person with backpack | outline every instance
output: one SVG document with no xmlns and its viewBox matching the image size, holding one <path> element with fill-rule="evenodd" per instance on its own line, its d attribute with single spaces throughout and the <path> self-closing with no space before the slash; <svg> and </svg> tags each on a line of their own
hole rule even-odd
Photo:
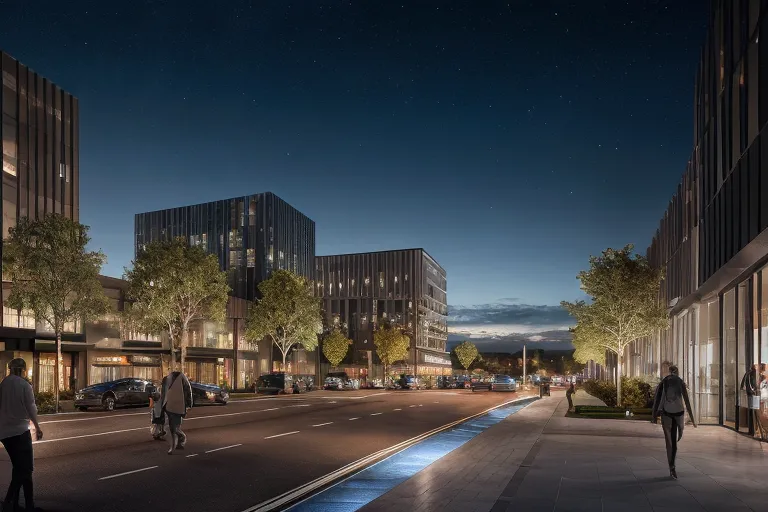
<svg viewBox="0 0 768 512">
<path fill-rule="evenodd" d="M 162 382 L 162 411 L 167 415 L 170 434 L 170 447 L 167 453 L 171 455 L 175 449 L 184 449 L 187 440 L 187 436 L 181 429 L 182 422 L 187 412 L 193 405 L 193 398 L 191 385 L 187 377 L 182 372 L 174 371 L 165 377 Z"/>
<path fill-rule="evenodd" d="M 664 433 L 668 461 L 670 473 L 670 477 L 676 480 L 677 476 L 675 465 L 677 450 L 677 444 L 682 438 L 685 421 L 685 413 L 687 409 L 694 427 L 698 427 L 691 407 L 686 385 L 679 375 L 678 367 L 673 365 L 669 369 L 670 374 L 661 381 L 656 390 L 652 413 L 652 423 L 656 424 L 660 416 Z"/>
</svg>

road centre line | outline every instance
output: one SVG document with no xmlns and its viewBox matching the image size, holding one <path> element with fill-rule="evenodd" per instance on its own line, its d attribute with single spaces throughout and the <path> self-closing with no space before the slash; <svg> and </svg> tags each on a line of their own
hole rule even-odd
<svg viewBox="0 0 768 512">
<path fill-rule="evenodd" d="M 200 454 L 189 454 L 191 455 L 186 455 L 186 458 L 189 458 L 198 456 Z"/>
<path fill-rule="evenodd" d="M 409 408 L 413 408 L 417 406 L 415 405 L 410 405 Z"/>
<path fill-rule="evenodd" d="M 378 413 L 372 413 L 369 415 L 374 416 L 380 415 L 383 413 L 379 412 L 376 412 Z"/>
<path fill-rule="evenodd" d="M 34 444 L 39 444 L 86 438 L 142 430 L 149 428 L 143 425 L 142 427 L 95 433 L 76 436 L 70 436 L 61 438 L 45 439 L 39 441 L 35 441 Z M 272 408 L 254 411 L 245 411 L 215 415 L 209 415 L 197 417 L 186 418 L 185 421 L 192 421 L 216 418 L 265 412 L 277 410 L 282 408 Z"/>
<path fill-rule="evenodd" d="M 301 431 L 292 431 L 294 432 L 289 432 L 275 435 L 266 437 L 263 439 L 271 439 L 286 436 L 296 434 L 300 432 Z"/>
<path fill-rule="evenodd" d="M 32 444 L 38 444 L 56 442 L 77 439 L 114 434 L 142 430 L 148 430 L 148 426 L 142 426 L 142 427 L 112 431 L 81 435 L 77 436 L 72 436 L 61 438 L 49 439 L 45 439 L 36 441 Z"/>
<path fill-rule="evenodd" d="M 157 468 L 159 466 L 150 466 L 152 467 L 148 467 L 131 471 L 121 473 L 104 477 L 97 479 L 100 480 L 98 481 L 111 479 L 132 474 L 149 470 Z"/>
<path fill-rule="evenodd" d="M 352 421 L 360 419 L 359 417 L 352 417 L 354 418 L 349 418 L 348 422 L 349 421 Z"/>
<path fill-rule="evenodd" d="M 311 427 L 319 427 L 329 425 L 333 423 L 334 422 L 327 422 L 319 424 L 311 425 Z"/>
<path fill-rule="evenodd" d="M 228 449 L 237 447 L 242 446 L 242 443 L 239 444 L 231 445 L 223 447 L 205 451 L 206 454 Z"/>
<path fill-rule="evenodd" d="M 395 408 L 395 409 L 392 410 L 394 411 L 400 411 L 403 409 L 399 408 Z"/>
<path fill-rule="evenodd" d="M 148 414 L 148 411 L 137 413 L 130 413 L 101 416 L 82 418 L 65 419 L 57 420 L 43 421 L 39 421 L 40 425 L 48 424 L 71 422 L 91 421 L 93 420 L 108 419 L 118 417 L 133 416 L 140 415 L 144 415 Z"/>
</svg>

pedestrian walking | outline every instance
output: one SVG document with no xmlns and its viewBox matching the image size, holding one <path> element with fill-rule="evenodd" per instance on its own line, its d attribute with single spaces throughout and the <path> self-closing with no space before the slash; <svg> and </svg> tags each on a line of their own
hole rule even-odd
<svg viewBox="0 0 768 512">
<path fill-rule="evenodd" d="M 173 453 L 174 449 L 184 449 L 186 443 L 187 437 L 181 429 L 182 422 L 187 412 L 193 405 L 193 400 L 191 384 L 187 378 L 182 372 L 175 371 L 163 378 L 162 385 L 162 408 L 168 418 L 168 422 L 170 434 L 170 447 L 168 451 L 169 456 Z"/>
<path fill-rule="evenodd" d="M 569 407 L 568 411 L 570 412 L 573 408 L 573 406 L 572 395 L 575 394 L 575 385 L 572 381 L 566 393 L 566 397 L 568 401 Z"/>
<path fill-rule="evenodd" d="M 661 381 L 656 390 L 652 413 L 652 423 L 656 424 L 660 416 L 664 433 L 670 474 L 670 478 L 677 479 L 675 463 L 677 451 L 677 444 L 682 438 L 685 421 L 685 413 L 687 409 L 694 427 L 697 427 L 685 384 L 678 374 L 678 367 L 670 366 L 669 370 L 670 374 Z"/>
<path fill-rule="evenodd" d="M 1 510 L 20 510 L 19 500 L 22 487 L 24 490 L 25 510 L 31 511 L 36 510 L 34 503 L 32 474 L 33 470 L 33 457 L 32 436 L 30 430 L 30 421 L 34 424 L 36 441 L 42 439 L 43 433 L 39 425 L 36 406 L 32 386 L 24 377 L 26 373 L 26 362 L 20 358 L 11 360 L 8 366 L 10 374 L 0 382 L 0 439 L 7 452 L 12 464 L 12 478 Z"/>
</svg>

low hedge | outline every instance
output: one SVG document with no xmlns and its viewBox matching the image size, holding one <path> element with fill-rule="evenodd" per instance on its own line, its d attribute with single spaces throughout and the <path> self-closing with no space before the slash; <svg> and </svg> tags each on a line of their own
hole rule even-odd
<svg viewBox="0 0 768 512">
<path fill-rule="evenodd" d="M 645 408 L 652 406 L 652 392 L 650 384 L 639 378 L 632 378 L 622 377 L 622 405 L 631 408 Z M 613 382 L 597 380 L 588 380 L 583 383 L 583 388 L 587 393 L 600 400 L 610 407 L 617 407 L 617 392 L 615 384 Z"/>
</svg>

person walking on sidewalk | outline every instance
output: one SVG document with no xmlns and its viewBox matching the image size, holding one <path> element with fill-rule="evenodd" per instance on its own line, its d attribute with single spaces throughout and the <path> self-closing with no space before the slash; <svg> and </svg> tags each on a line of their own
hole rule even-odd
<svg viewBox="0 0 768 512">
<path fill-rule="evenodd" d="M 38 421 L 36 406 L 32 386 L 24 377 L 26 373 L 26 362 L 20 358 L 11 360 L 8 366 L 10 374 L 0 382 L 0 439 L 8 454 L 12 464 L 12 475 L 10 484 L 2 506 L 2 510 L 20 510 L 19 500 L 20 491 L 23 487 L 25 503 L 25 510 L 32 511 L 37 510 L 34 505 L 32 476 L 34 458 L 30 428 L 30 421 L 34 424 L 36 441 L 44 437 Z"/>
<path fill-rule="evenodd" d="M 191 385 L 188 379 L 182 372 L 175 371 L 163 378 L 162 385 L 162 408 L 168 418 L 168 422 L 170 433 L 170 447 L 168 451 L 169 456 L 173 453 L 174 449 L 184 449 L 186 443 L 187 437 L 181 429 L 181 424 L 187 412 L 193 405 L 193 398 Z"/>
<path fill-rule="evenodd" d="M 688 411 L 694 428 L 697 427 L 685 384 L 678 374 L 678 367 L 670 366 L 669 370 L 670 374 L 661 381 L 656 390 L 652 413 L 652 423 L 656 424 L 660 415 L 664 433 L 669 469 L 671 478 L 677 479 L 675 463 L 677 451 L 677 444 L 682 438 L 685 421 L 685 412 Z"/>
<path fill-rule="evenodd" d="M 573 408 L 573 403 L 572 396 L 575 392 L 575 385 L 572 381 L 566 393 L 566 397 L 568 402 L 569 407 L 568 411 L 570 412 Z"/>
</svg>

